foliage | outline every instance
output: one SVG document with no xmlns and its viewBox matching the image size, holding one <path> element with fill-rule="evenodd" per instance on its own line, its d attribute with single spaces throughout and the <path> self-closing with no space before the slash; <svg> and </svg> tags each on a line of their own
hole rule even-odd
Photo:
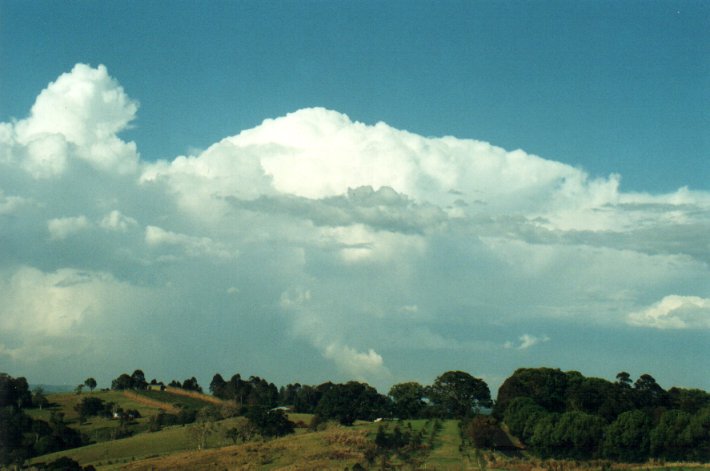
<svg viewBox="0 0 710 471">
<path fill-rule="evenodd" d="M 289 421 L 283 410 L 270 410 L 260 407 L 254 407 L 249 410 L 247 417 L 261 436 L 267 438 L 274 437 L 278 437 L 294 433 L 294 424 Z"/>
<path fill-rule="evenodd" d="M 85 385 L 89 388 L 92 393 L 95 388 L 96 388 L 97 384 L 96 380 L 92 377 L 88 377 L 84 382 L 84 386 Z"/>
<path fill-rule="evenodd" d="M 462 371 L 449 371 L 437 377 L 434 383 L 428 390 L 428 395 L 438 416 L 444 418 L 461 418 L 468 417 L 478 412 L 481 407 L 489 407 L 492 403 L 489 389 L 486 383 L 482 380 Z"/>
<path fill-rule="evenodd" d="M 202 388 L 198 383 L 195 377 L 194 376 L 190 378 L 183 381 L 182 386 L 183 389 L 190 391 L 203 392 Z"/>
<path fill-rule="evenodd" d="M 649 435 L 652 425 L 651 420 L 647 414 L 640 410 L 635 410 L 622 413 L 607 429 L 603 445 L 603 449 L 605 457 L 622 461 L 635 462 L 645 461 L 649 454 Z"/>
<path fill-rule="evenodd" d="M 373 420 L 386 414 L 388 406 L 388 401 L 386 397 L 380 394 L 372 387 L 364 383 L 351 381 L 344 384 L 333 384 L 323 395 L 315 411 L 321 417 L 327 419 L 334 419 L 345 425 L 352 425 L 356 419 L 367 420 Z"/>
<path fill-rule="evenodd" d="M 32 406 L 32 398 L 27 380 L 23 377 L 14 378 L 4 373 L 0 373 L 0 407 L 15 407 L 20 409 Z"/>
<path fill-rule="evenodd" d="M 24 412 L 23 408 L 32 406 L 32 399 L 27 382 L 24 378 L 14 378 L 5 374 L 0 374 L 0 465 L 6 465 L 14 463 L 22 463 L 25 459 L 44 453 L 61 450 L 82 445 L 82 439 L 78 432 L 68 427 L 64 421 L 64 414 L 52 412 L 49 423 L 39 420 L 34 420 Z"/>
<path fill-rule="evenodd" d="M 502 417 L 509 403 L 517 397 L 528 397 L 550 412 L 562 412 L 565 408 L 565 395 L 568 384 L 568 375 L 558 369 L 544 368 L 522 368 L 515 371 L 512 376 L 506 379 L 499 389 L 496 403 L 494 409 L 494 413 L 498 418 Z"/>
<path fill-rule="evenodd" d="M 495 447 L 497 435 L 501 432 L 496 419 L 491 416 L 487 416 L 479 414 L 462 423 L 462 434 L 476 449 L 490 449 Z"/>
<path fill-rule="evenodd" d="M 404 419 L 410 419 L 422 417 L 424 411 L 427 406 L 425 400 L 426 390 L 424 386 L 416 382 L 398 383 L 392 386 L 388 394 L 392 401 L 392 412 L 396 417 Z"/>
</svg>

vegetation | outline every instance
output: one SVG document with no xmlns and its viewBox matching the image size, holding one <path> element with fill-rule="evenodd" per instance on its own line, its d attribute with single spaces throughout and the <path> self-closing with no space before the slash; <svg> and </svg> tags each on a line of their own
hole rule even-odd
<svg viewBox="0 0 710 471">
<path fill-rule="evenodd" d="M 91 393 L 46 394 L 40 389 L 30 392 L 26 379 L 0 374 L 0 466 L 44 463 L 42 469 L 121 468 L 147 469 L 151 466 L 188 469 L 203 466 L 208 458 L 229 468 L 246 466 L 298 467 L 299 460 L 321 464 L 309 469 L 344 468 L 488 468 L 528 470 L 535 466 L 550 469 L 573 469 L 581 463 L 597 469 L 620 463 L 710 461 L 710 393 L 696 389 L 662 388 L 651 375 L 643 374 L 635 381 L 624 371 L 613 382 L 549 368 L 524 368 L 516 371 L 502 385 L 494 404 L 486 382 L 461 371 L 444 372 L 429 386 L 413 382 L 395 384 L 385 396 L 366 383 L 352 381 L 340 384 L 328 382 L 315 386 L 292 384 L 279 388 L 256 375 L 245 380 L 237 373 L 227 381 L 217 373 L 209 385 L 211 395 L 205 395 L 194 377 L 166 388 L 155 380 L 148 383 L 141 369 L 114 378 L 111 390 L 94 391 L 96 383 L 90 376 L 83 384 Z M 174 453 L 184 453 L 185 465 L 172 466 Z M 215 449 L 224 449 L 229 458 Z"/>
<path fill-rule="evenodd" d="M 577 372 L 567 372 L 546 368 L 519 369 L 501 386 L 494 410 L 495 416 L 504 420 L 511 432 L 522 440 L 534 454 L 542 458 L 592 459 L 601 458 L 624 462 L 642 462 L 649 459 L 710 461 L 710 394 L 703 391 L 674 388 L 666 392 L 651 375 L 645 374 L 632 384 L 629 373 L 621 372 L 614 383 L 598 378 L 587 378 Z"/>
</svg>

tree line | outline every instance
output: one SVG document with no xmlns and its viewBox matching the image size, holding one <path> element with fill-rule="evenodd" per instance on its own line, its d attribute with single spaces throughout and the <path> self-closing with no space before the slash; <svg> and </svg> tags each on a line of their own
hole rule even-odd
<svg viewBox="0 0 710 471">
<path fill-rule="evenodd" d="M 710 393 L 697 389 L 672 388 L 665 391 L 650 374 L 643 374 L 634 382 L 628 372 L 620 372 L 613 382 L 601 378 L 587 377 L 576 371 L 564 372 L 558 369 L 544 368 L 525 368 L 517 370 L 500 386 L 492 417 L 504 421 L 512 433 L 521 439 L 532 452 L 543 458 L 565 458 L 580 459 L 603 458 L 627 462 L 641 462 L 651 458 L 670 460 L 687 460 L 710 461 Z"/>
<path fill-rule="evenodd" d="M 379 417 L 395 417 L 403 419 L 420 418 L 460 418 L 474 414 L 483 407 L 490 407 L 492 403 L 488 385 L 482 380 L 462 371 L 450 371 L 438 376 L 432 385 L 425 386 L 415 382 L 400 383 L 393 386 L 387 395 L 379 394 L 376 389 L 366 383 L 354 381 L 343 383 L 326 382 L 318 385 L 289 384 L 278 389 L 274 384 L 255 376 L 245 380 L 237 373 L 227 381 L 219 374 L 215 374 L 209 386 L 210 393 L 221 399 L 234 401 L 244 411 L 254 407 L 272 408 L 279 406 L 290 406 L 294 412 L 314 414 L 325 420 L 336 420 L 344 425 L 350 425 L 356 420 L 373 420 Z"/>
<path fill-rule="evenodd" d="M 374 420 L 378 418 L 419 419 L 461 419 L 463 438 L 478 448 L 495 447 L 503 423 L 534 454 L 543 458 L 593 459 L 600 458 L 629 462 L 656 459 L 710 461 L 710 394 L 699 389 L 662 388 L 650 374 L 644 374 L 634 381 L 628 373 L 620 372 L 614 381 L 584 376 L 580 372 L 546 368 L 520 368 L 504 381 L 494 402 L 485 381 L 462 371 L 448 371 L 437 377 L 430 386 L 411 381 L 396 384 L 384 395 L 365 382 L 351 381 L 340 383 L 326 382 L 319 385 L 290 384 L 280 387 L 258 376 L 244 378 L 235 373 L 227 380 L 217 372 L 209 385 L 210 393 L 230 404 L 230 415 L 241 415 L 248 419 L 250 429 L 266 437 L 293 432 L 293 426 L 282 409 L 314 414 L 312 426 L 331 420 L 350 426 L 357 420 Z M 41 390 L 30 392 L 26 379 L 0 374 L 0 464 L 18 463 L 30 457 L 81 445 L 85 440 L 64 422 L 62 413 L 53 413 L 49 422 L 29 418 L 24 409 L 46 405 L 47 401 Z M 158 430 L 164 425 L 208 421 L 209 412 L 184 409 L 179 415 L 161 414 L 151 419 L 151 430 Z M 146 389 L 158 380 L 147 382 L 143 370 L 137 369 L 131 374 L 123 373 L 112 381 L 112 390 Z M 116 412 L 114 405 L 88 396 L 76 407 L 81 419 Z M 200 392 L 202 388 L 192 376 L 182 382 L 172 380 L 169 385 Z M 93 390 L 97 383 L 90 377 L 84 384 Z M 243 431 L 235 430 L 235 442 Z M 402 441 L 394 437 L 392 443 Z"/>
</svg>

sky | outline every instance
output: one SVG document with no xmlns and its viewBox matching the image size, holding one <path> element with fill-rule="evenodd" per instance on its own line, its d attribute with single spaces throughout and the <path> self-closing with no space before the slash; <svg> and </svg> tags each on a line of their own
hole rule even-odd
<svg viewBox="0 0 710 471">
<path fill-rule="evenodd" d="M 301 1 L 121 2 L 0 0 L 0 370 L 39 384 L 78 384 L 91 375 L 105 388 L 119 374 L 141 368 L 149 378 L 182 380 L 195 375 L 205 388 L 215 373 L 261 376 L 280 385 L 358 379 L 386 392 L 393 383 L 414 380 L 428 385 L 445 370 L 464 370 L 487 381 L 493 391 L 518 367 L 550 366 L 612 380 L 619 371 L 653 375 L 662 386 L 710 388 L 710 164 L 710 4 L 700 1 L 550 2 Z"/>
</svg>

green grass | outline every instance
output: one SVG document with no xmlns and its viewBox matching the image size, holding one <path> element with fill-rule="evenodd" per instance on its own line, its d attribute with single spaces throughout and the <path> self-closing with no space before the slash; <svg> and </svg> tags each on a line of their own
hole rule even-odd
<svg viewBox="0 0 710 471">
<path fill-rule="evenodd" d="M 78 448 L 58 452 L 34 458 L 30 463 L 50 462 L 62 456 L 67 456 L 79 462 L 83 466 L 92 465 L 96 467 L 105 466 L 158 456 L 196 449 L 196 442 L 189 432 L 195 425 L 191 424 L 184 426 L 175 426 L 167 427 L 158 432 L 147 432 L 136 434 L 127 438 L 97 443 Z M 218 422 L 214 433 L 211 434 L 207 441 L 207 447 L 213 447 L 225 446 L 232 443 L 224 436 L 224 431 L 235 424 L 240 418 L 233 418 Z"/>
<path fill-rule="evenodd" d="M 27 409 L 26 413 L 34 419 L 49 421 L 52 413 L 63 413 L 65 422 L 69 425 L 88 437 L 90 441 L 98 442 L 108 440 L 113 430 L 119 426 L 119 421 L 107 418 L 97 417 L 90 417 L 85 423 L 79 423 L 79 416 L 74 407 L 87 397 L 97 397 L 107 403 L 114 403 L 125 410 L 136 410 L 141 414 L 141 418 L 134 420 L 129 427 L 135 434 L 147 430 L 149 417 L 157 414 L 161 408 L 139 403 L 127 397 L 120 391 L 97 391 L 92 393 L 84 393 L 80 395 L 73 393 L 63 393 L 46 395 L 51 406 L 41 409 Z"/>
<path fill-rule="evenodd" d="M 467 461 L 460 451 L 461 443 L 461 439 L 459 431 L 459 422 L 456 420 L 441 420 L 442 427 L 439 433 L 436 435 L 431 452 L 426 460 L 426 465 L 438 469 L 463 468 Z"/>
</svg>

